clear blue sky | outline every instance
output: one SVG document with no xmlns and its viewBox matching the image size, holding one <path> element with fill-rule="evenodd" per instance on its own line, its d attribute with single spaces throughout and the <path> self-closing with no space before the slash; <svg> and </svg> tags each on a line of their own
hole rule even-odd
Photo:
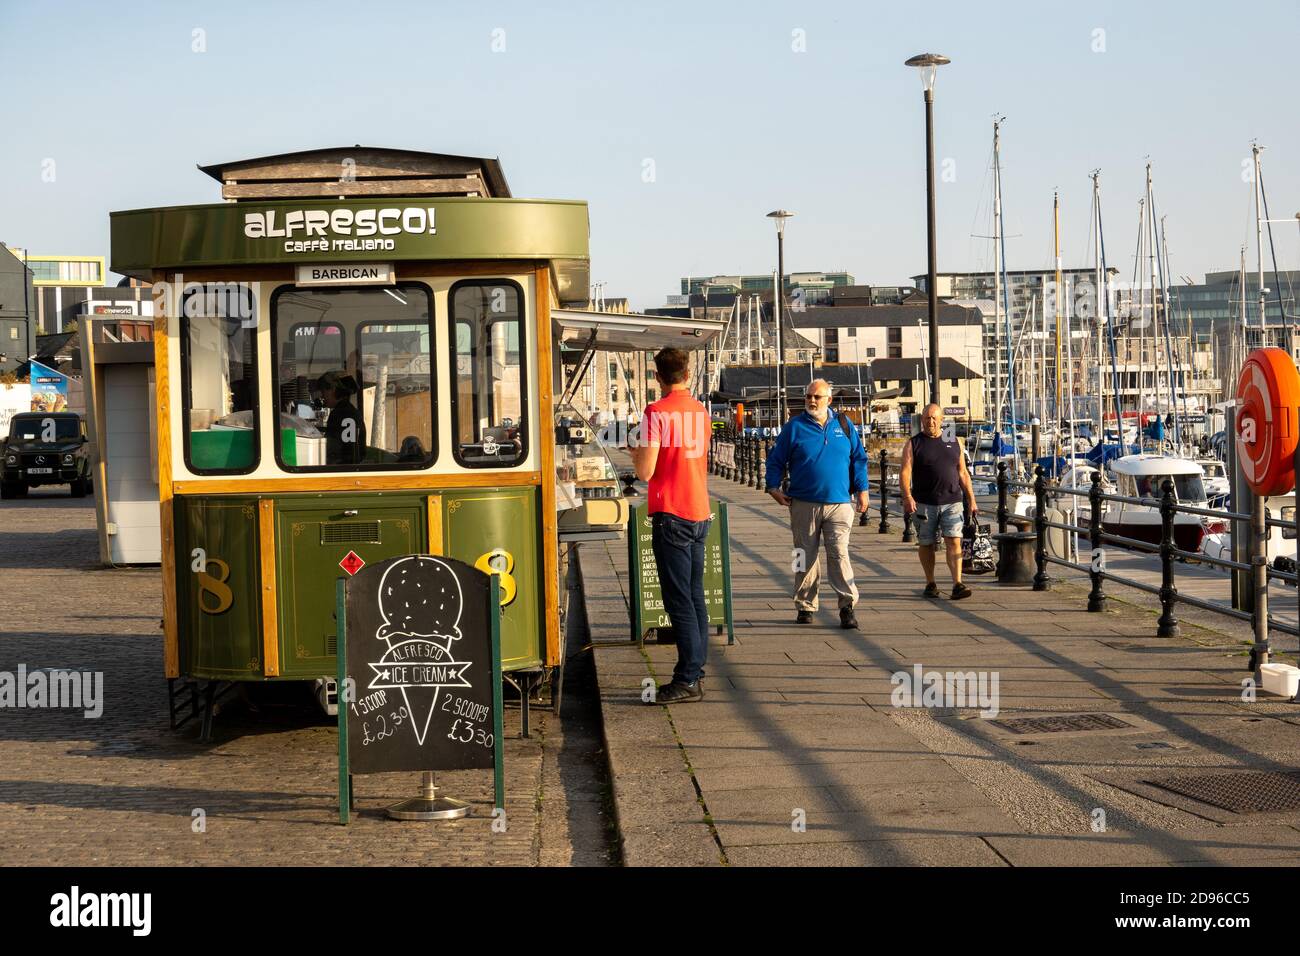
<svg viewBox="0 0 1300 956">
<path fill-rule="evenodd" d="M 1300 3 L 1281 2 L 1005 3 L 655 3 L 175 2 L 0 3 L 0 57 L 7 81 L 9 134 L 0 153 L 0 239 L 38 253 L 107 255 L 109 210 L 218 200 L 217 186 L 194 166 L 313 147 L 360 144 L 499 157 L 516 196 L 586 199 L 591 209 L 593 276 L 638 309 L 661 304 L 685 274 L 769 271 L 775 266 L 775 236 L 764 214 L 779 205 L 797 212 L 786 234 L 788 270 L 850 270 L 861 283 L 896 284 L 925 269 L 923 108 L 918 77 L 901 62 L 923 50 L 947 54 L 936 92 L 937 155 L 956 175 L 938 188 L 940 270 L 990 268 L 989 215 L 991 117 L 1004 113 L 1003 161 L 1009 268 L 1039 268 L 1051 264 L 1051 191 L 1061 189 L 1065 264 L 1088 262 L 1089 171 L 1100 166 L 1110 262 L 1130 268 L 1144 163 L 1151 158 L 1175 276 L 1236 267 L 1239 245 L 1253 234 L 1250 187 L 1240 175 L 1254 137 L 1264 143 L 1265 182 L 1275 219 L 1300 212 L 1300 126 L 1295 122 Z M 1300 269 L 1300 228 L 1276 226 L 1280 267 Z M 192 52 L 194 29 L 205 30 L 206 53 Z M 46 159 L 55 160 L 53 183 L 40 177 Z M 653 159 L 655 180 L 643 182 L 644 160 Z"/>
</svg>

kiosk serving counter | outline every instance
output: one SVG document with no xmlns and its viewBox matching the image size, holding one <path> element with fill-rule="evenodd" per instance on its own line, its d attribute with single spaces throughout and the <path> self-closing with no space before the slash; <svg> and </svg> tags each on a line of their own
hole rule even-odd
<svg viewBox="0 0 1300 956">
<path fill-rule="evenodd" d="M 525 698 L 561 667 L 560 521 L 573 537 L 620 534 L 628 513 L 613 468 L 577 412 L 556 394 L 578 383 L 595 349 L 614 347 L 633 328 L 638 350 L 672 342 L 694 348 L 716 335 L 721 323 L 694 324 L 585 312 L 589 271 L 587 206 L 581 201 L 513 200 L 494 161 L 401 151 L 340 149 L 252 160 L 206 170 L 223 182 L 227 203 L 124 211 L 111 214 L 112 270 L 153 283 L 157 442 L 164 599 L 164 671 L 173 689 L 173 720 L 183 687 L 194 710 L 210 704 L 219 682 L 330 679 L 335 673 L 334 581 L 395 554 L 446 554 L 500 575 L 502 665 Z"/>
</svg>

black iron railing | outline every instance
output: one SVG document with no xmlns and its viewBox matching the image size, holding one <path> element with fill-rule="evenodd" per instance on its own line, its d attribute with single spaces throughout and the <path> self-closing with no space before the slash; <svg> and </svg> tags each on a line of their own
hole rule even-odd
<svg viewBox="0 0 1300 956">
<path fill-rule="evenodd" d="M 1032 483 L 1009 478 L 1005 462 L 998 465 L 998 531 L 1005 533 L 1009 524 L 1008 497 L 1012 490 L 1033 491 L 1036 574 L 1033 589 L 1046 591 L 1050 586 L 1049 565 L 1063 566 L 1089 575 L 1088 611 L 1100 612 L 1106 608 L 1105 582 L 1110 582 L 1157 596 L 1162 610 L 1157 622 L 1157 637 L 1179 636 L 1180 629 L 1175 610 L 1179 603 L 1250 623 L 1255 637 L 1249 668 L 1259 676 L 1259 667 L 1268 661 L 1270 630 L 1300 637 L 1300 625 L 1273 618 L 1268 612 L 1267 585 L 1271 579 L 1297 585 L 1300 575 L 1268 565 L 1266 542 L 1270 528 L 1277 527 L 1292 531 L 1300 539 L 1300 509 L 1291 521 L 1266 516 L 1262 503 L 1252 499 L 1252 513 L 1207 509 L 1178 503 L 1172 480 L 1163 480 L 1159 497 L 1135 497 L 1101 492 L 1101 472 L 1094 472 L 1088 492 L 1049 483 L 1043 468 L 1037 465 Z M 1189 561 L 1251 575 L 1255 597 L 1250 610 L 1227 606 L 1178 592 L 1175 563 Z M 1249 529 L 1250 563 L 1180 549 L 1175 536 L 1176 517 L 1180 514 L 1231 521 L 1239 529 Z M 1103 520 L 1106 503 L 1127 504 L 1155 509 L 1160 515 L 1160 539 L 1156 544 L 1105 530 Z M 1160 563 L 1159 587 L 1106 570 L 1105 544 L 1115 544 L 1131 550 L 1157 555 Z M 1092 551 L 1087 565 L 1052 553 L 1047 538 L 1049 528 L 1086 537 Z M 1089 505 L 1088 525 L 1050 519 L 1048 496 L 1087 498 Z M 1069 510 L 1077 515 L 1078 507 Z"/>
</svg>

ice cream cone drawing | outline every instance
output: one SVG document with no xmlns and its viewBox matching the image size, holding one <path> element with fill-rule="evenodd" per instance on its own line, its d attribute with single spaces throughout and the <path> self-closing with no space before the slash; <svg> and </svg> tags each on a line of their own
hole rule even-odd
<svg viewBox="0 0 1300 956">
<path fill-rule="evenodd" d="M 459 624 L 463 601 L 459 581 L 450 565 L 430 556 L 409 556 L 389 566 L 380 582 L 379 591 L 380 612 L 385 622 L 375 636 L 381 640 L 396 637 L 445 637 L 452 641 L 461 639 Z"/>
<path fill-rule="evenodd" d="M 397 560 L 387 567 L 378 586 L 378 605 L 383 622 L 374 635 L 387 646 L 379 660 L 367 663 L 374 675 L 367 689 L 398 689 L 405 701 L 417 742 L 423 746 L 441 689 L 448 687 L 472 687 L 465 675 L 472 662 L 455 660 L 451 647 L 462 638 L 459 626 L 464 600 L 455 569 L 434 556 L 414 555 Z"/>
</svg>

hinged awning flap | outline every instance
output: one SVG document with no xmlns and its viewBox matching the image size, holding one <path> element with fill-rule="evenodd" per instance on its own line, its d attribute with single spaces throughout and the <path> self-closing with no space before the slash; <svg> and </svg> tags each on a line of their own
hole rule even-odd
<svg viewBox="0 0 1300 956">
<path fill-rule="evenodd" d="M 551 313 L 556 341 L 571 348 L 582 349 L 588 345 L 592 330 L 597 332 L 592 348 L 597 351 L 656 351 L 665 347 L 675 347 L 690 350 L 703 348 L 719 335 L 725 326 L 721 320 L 684 319 L 631 313 L 627 314 L 566 309 L 553 309 Z"/>
</svg>

